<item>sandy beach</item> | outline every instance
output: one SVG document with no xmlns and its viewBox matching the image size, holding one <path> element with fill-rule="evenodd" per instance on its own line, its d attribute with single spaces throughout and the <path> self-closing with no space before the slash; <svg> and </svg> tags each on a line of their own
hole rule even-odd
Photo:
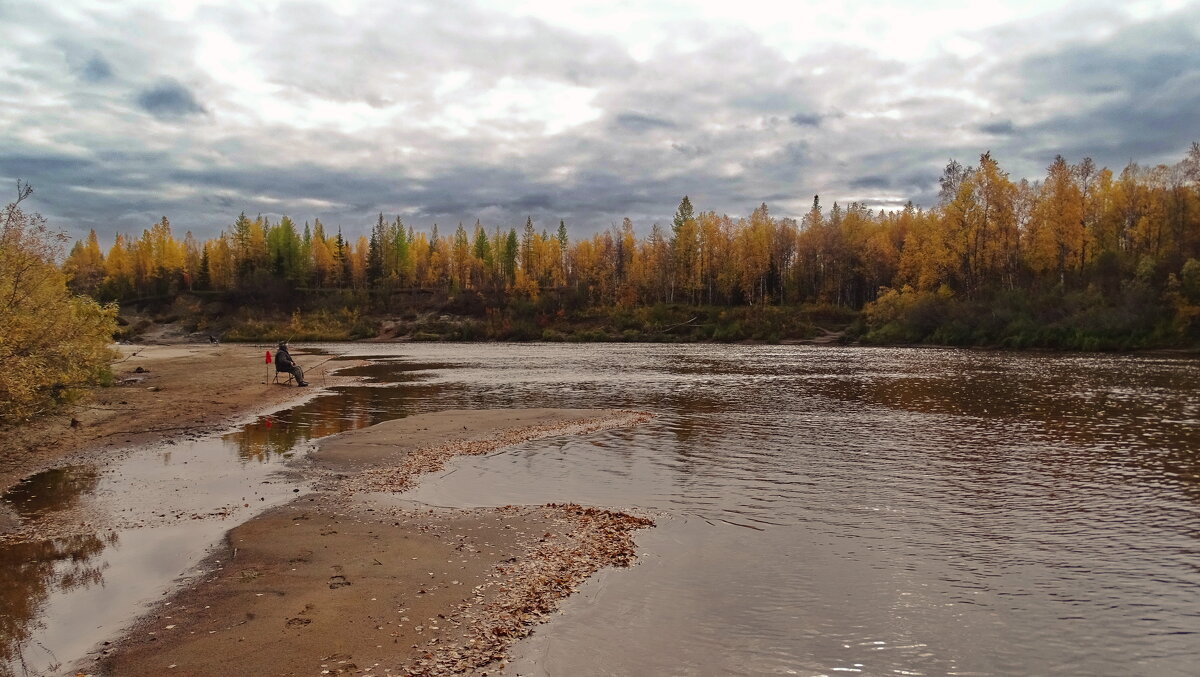
<svg viewBox="0 0 1200 677">
<path fill-rule="evenodd" d="M 402 494 L 421 474 L 441 469 L 454 455 L 487 453 L 531 439 L 589 432 L 643 422 L 649 414 L 615 410 L 507 409 L 447 411 L 418 415 L 328 437 L 293 467 L 317 489 L 233 527 L 176 589 L 130 627 L 94 648 L 75 668 L 83 674 L 133 675 L 300 674 L 495 674 L 511 644 L 527 634 L 588 576 L 604 566 L 628 566 L 634 560 L 633 532 L 653 524 L 642 517 L 570 504 L 469 510 L 432 510 L 404 502 Z M 132 348 L 114 368 L 120 385 L 93 390 L 74 410 L 6 433 L 11 441 L 0 458 L 0 476 L 6 488 L 34 471 L 81 460 L 100 464 L 123 449 L 214 433 L 242 420 L 301 399 L 316 391 L 263 383 L 263 353 L 251 346 L 153 346 Z M 11 517 L 0 528 L 12 537 L 36 537 L 37 531 Z M 325 359 L 297 351 L 302 363 Z"/>
</svg>

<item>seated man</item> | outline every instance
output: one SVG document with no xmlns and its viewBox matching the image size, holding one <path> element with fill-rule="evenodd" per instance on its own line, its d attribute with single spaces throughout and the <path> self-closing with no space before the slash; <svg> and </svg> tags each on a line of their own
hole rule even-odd
<svg viewBox="0 0 1200 677">
<path fill-rule="evenodd" d="M 304 380 L 303 371 L 293 360 L 287 348 L 287 341 L 278 343 L 278 348 L 274 358 L 274 362 L 277 372 L 283 372 L 292 374 L 296 379 L 298 386 L 304 387 L 310 385 Z"/>
</svg>

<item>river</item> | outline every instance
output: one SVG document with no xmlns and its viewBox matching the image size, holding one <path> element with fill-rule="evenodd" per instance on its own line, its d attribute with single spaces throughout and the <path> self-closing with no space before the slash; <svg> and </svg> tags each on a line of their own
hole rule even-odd
<svg viewBox="0 0 1200 677">
<path fill-rule="evenodd" d="M 629 407 L 658 414 L 650 424 L 582 437 L 534 441 L 493 456 L 460 458 L 408 494 L 412 501 L 444 507 L 573 501 L 652 515 L 658 528 L 638 533 L 639 563 L 631 569 L 602 572 L 516 651 L 509 675 L 1195 675 L 1200 645 L 1200 361 L 1154 356 L 1060 355 L 951 350 L 771 346 L 600 344 L 356 344 L 329 347 L 378 362 L 357 372 L 377 380 L 372 386 L 345 388 L 215 441 L 198 441 L 200 457 L 233 459 L 250 481 L 212 480 L 213 491 L 243 496 L 253 483 L 264 506 L 292 492 L 280 469 L 314 437 L 403 415 L 455 407 Z M 83 470 L 67 471 L 83 495 L 137 472 Z M 84 562 L 102 580 L 118 547 L 99 534 Z M 156 585 L 166 586 L 183 571 L 174 562 Z M 40 592 L 70 610 L 68 592 Z M 137 529 L 122 536 L 137 550 Z M 161 463 L 162 449 L 145 456 Z"/>
</svg>

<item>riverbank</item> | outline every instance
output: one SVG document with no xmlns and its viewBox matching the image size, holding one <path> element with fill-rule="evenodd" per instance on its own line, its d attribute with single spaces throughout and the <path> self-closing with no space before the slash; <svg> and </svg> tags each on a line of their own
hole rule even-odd
<svg viewBox="0 0 1200 677">
<path fill-rule="evenodd" d="M 270 341 L 286 335 L 297 341 L 505 341 L 674 343 L 679 342 L 735 343 L 749 341 L 769 343 L 807 341 L 846 329 L 859 317 L 857 311 L 826 304 L 727 306 L 668 304 L 645 306 L 568 307 L 548 296 L 537 302 L 515 300 L 501 308 L 489 308 L 479 296 L 467 293 L 451 298 L 425 300 L 388 309 L 376 308 L 348 299 L 327 299 L 308 308 L 278 307 L 268 304 L 256 308 L 220 300 L 220 295 L 206 294 L 202 305 L 185 295 L 172 300 L 131 304 L 124 309 L 125 337 L 136 340 L 140 337 L 192 339 L 209 333 L 227 341 Z"/>
<path fill-rule="evenodd" d="M 400 419 L 325 439 L 302 469 L 316 479 L 318 491 L 256 517 L 229 532 L 225 542 L 200 567 L 201 574 L 147 615 L 114 646 L 103 651 L 95 668 L 107 675 L 151 675 L 176 670 L 181 674 L 406 674 L 423 675 L 482 674 L 504 660 L 509 645 L 525 635 L 585 578 L 605 566 L 628 566 L 634 557 L 631 532 L 652 524 L 649 520 L 616 512 L 570 505 L 472 510 L 436 510 L 405 504 L 397 494 L 423 473 L 437 470 L 453 455 L 482 453 L 535 438 L 587 432 L 645 421 L 648 414 L 601 410 L 521 409 L 439 412 Z"/>
</svg>

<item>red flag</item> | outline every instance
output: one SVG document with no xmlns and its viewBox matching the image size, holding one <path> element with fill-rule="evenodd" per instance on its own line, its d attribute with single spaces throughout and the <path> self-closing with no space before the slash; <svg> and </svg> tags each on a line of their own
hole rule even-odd
<svg viewBox="0 0 1200 677">
<path fill-rule="evenodd" d="M 272 420 L 268 417 L 266 418 L 265 419 L 265 427 L 269 429 L 272 425 Z"/>
<path fill-rule="evenodd" d="M 271 353 L 268 349 L 265 354 L 265 363 L 267 364 L 271 364 L 272 362 L 272 358 Z"/>
</svg>

